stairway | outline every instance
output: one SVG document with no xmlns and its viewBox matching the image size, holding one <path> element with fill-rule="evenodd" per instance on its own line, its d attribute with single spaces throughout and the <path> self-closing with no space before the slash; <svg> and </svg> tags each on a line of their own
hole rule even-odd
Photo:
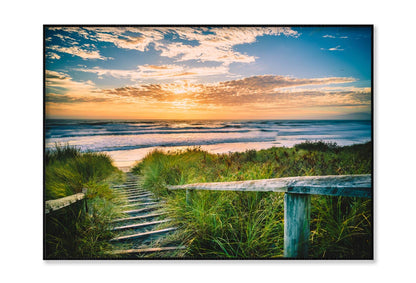
<svg viewBox="0 0 416 283">
<path fill-rule="evenodd" d="M 112 187 L 118 196 L 118 200 L 122 203 L 118 206 L 123 212 L 123 217 L 112 220 L 112 230 L 116 236 L 109 241 L 113 247 L 111 255 L 117 258 L 171 258 L 180 257 L 186 248 L 177 241 L 167 239 L 177 228 L 171 225 L 170 220 L 164 208 L 164 202 L 155 197 L 153 193 L 142 188 L 139 177 L 131 173 L 127 173 L 127 179 L 124 184 Z"/>
</svg>

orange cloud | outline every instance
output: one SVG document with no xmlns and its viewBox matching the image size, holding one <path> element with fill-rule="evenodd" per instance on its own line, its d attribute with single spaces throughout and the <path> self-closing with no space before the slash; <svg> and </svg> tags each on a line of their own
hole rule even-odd
<svg viewBox="0 0 416 283">
<path fill-rule="evenodd" d="M 195 102 L 200 105 L 210 105 L 214 107 L 221 106 L 235 106 L 260 104 L 277 106 L 304 105 L 313 105 L 317 106 L 326 105 L 351 104 L 354 105 L 370 103 L 370 93 L 368 88 L 364 90 L 360 89 L 351 90 L 351 88 L 343 89 L 340 86 L 337 91 L 325 88 L 319 89 L 300 89 L 288 91 L 284 90 L 285 87 L 298 87 L 308 85 L 320 85 L 337 84 L 355 81 L 353 78 L 342 78 L 338 77 L 330 78 L 302 79 L 279 76 L 255 76 L 247 78 L 211 84 L 196 84 L 188 82 L 165 84 L 144 84 L 135 86 L 103 90 L 104 93 L 113 95 L 113 96 L 134 98 L 138 100 L 144 99 L 157 102 L 178 101 L 186 99 Z"/>
<path fill-rule="evenodd" d="M 135 115 L 139 118 L 173 118 L 177 117 L 199 118 L 217 115 L 223 117 L 227 112 L 228 118 L 245 117 L 249 118 L 259 114 L 271 118 L 277 115 L 286 115 L 297 113 L 323 113 L 335 112 L 346 113 L 351 109 L 369 112 L 371 107 L 371 88 L 344 87 L 340 84 L 356 81 L 352 78 L 337 77 L 321 78 L 298 78 L 268 75 L 262 76 L 255 76 L 237 80 L 206 84 L 195 83 L 188 81 L 158 84 L 142 84 L 111 89 L 100 89 L 89 82 L 74 82 L 71 77 L 59 72 L 48 71 L 46 77 L 47 85 L 46 104 L 48 112 L 59 113 L 69 113 L 70 109 L 76 113 L 81 112 L 89 115 L 93 113 L 105 113 L 106 108 L 113 118 L 119 115 Z M 66 90 L 61 94 L 51 91 L 55 88 Z M 164 70 L 150 66 L 149 69 Z M 87 108 L 94 112 L 88 114 Z"/>
</svg>

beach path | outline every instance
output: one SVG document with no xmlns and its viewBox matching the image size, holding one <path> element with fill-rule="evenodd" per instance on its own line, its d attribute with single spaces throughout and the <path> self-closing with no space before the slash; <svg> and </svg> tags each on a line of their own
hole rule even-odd
<svg viewBox="0 0 416 283">
<path fill-rule="evenodd" d="M 118 258 L 145 258 L 149 257 L 164 258 L 178 257 L 186 249 L 171 235 L 178 229 L 172 225 L 169 216 L 164 207 L 164 202 L 154 196 L 152 192 L 144 189 L 141 185 L 141 179 L 137 176 L 128 172 L 126 182 L 113 188 L 118 197 L 119 208 L 123 211 L 123 217 L 112 220 L 112 229 L 116 236 L 109 241 L 113 247 L 112 255 Z"/>
</svg>

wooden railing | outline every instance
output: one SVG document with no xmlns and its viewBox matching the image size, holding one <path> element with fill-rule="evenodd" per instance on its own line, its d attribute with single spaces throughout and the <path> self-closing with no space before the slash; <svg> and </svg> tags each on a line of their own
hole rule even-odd
<svg viewBox="0 0 416 283">
<path fill-rule="evenodd" d="M 207 183 L 201 183 L 172 186 L 168 186 L 168 190 L 175 190 L 186 189 L 186 202 L 190 203 L 191 193 L 194 190 L 225 191 L 277 192 L 281 192 L 285 193 L 284 202 L 284 257 L 293 258 L 306 258 L 308 253 L 308 249 L 310 229 L 310 195 L 342 196 L 372 198 L 372 178 L 370 174 L 366 175 L 307 176 L 244 181 Z"/>
<path fill-rule="evenodd" d="M 84 200 L 85 204 L 85 211 L 88 212 L 88 208 L 86 198 L 86 193 L 87 189 L 82 189 L 82 193 L 79 193 L 65 197 L 58 199 L 53 200 L 49 200 L 45 202 L 45 213 L 48 214 L 54 211 L 56 211 L 62 209 L 71 205 L 77 202 L 82 201 Z"/>
</svg>

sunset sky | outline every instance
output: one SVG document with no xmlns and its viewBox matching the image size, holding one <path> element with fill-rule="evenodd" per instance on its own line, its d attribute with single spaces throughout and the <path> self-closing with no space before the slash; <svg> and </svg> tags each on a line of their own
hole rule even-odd
<svg viewBox="0 0 416 283">
<path fill-rule="evenodd" d="M 371 27 L 45 27 L 45 90 L 46 118 L 169 119 L 371 119 Z"/>
</svg>

